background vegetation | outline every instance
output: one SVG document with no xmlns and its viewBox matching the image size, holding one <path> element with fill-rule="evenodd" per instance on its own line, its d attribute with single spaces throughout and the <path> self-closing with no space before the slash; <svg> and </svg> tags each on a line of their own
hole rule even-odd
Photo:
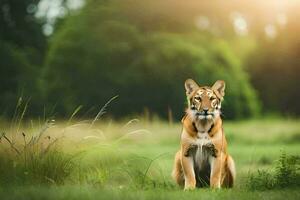
<svg viewBox="0 0 300 200">
<path fill-rule="evenodd" d="M 299 54 L 299 30 L 298 13 L 299 3 L 292 1 L 279 3 L 272 0 L 262 4 L 257 1 L 234 1 L 224 2 L 198 1 L 182 2 L 178 0 L 157 1 L 118 0 L 100 1 L 58 1 L 50 3 L 46 1 L 29 0 L 20 2 L 16 1 L 1 1 L 2 13 L 0 17 L 1 30 L 0 35 L 1 70 L 0 105 L 4 118 L 13 114 L 14 105 L 6 102 L 16 102 L 20 96 L 30 100 L 30 110 L 27 115 L 36 117 L 43 111 L 48 115 L 67 116 L 80 105 L 83 105 L 82 115 L 89 117 L 112 96 L 119 95 L 119 99 L 109 113 L 116 118 L 135 114 L 152 113 L 166 119 L 171 113 L 176 119 L 180 118 L 185 108 L 183 82 L 188 76 L 198 80 L 200 84 L 211 84 L 217 79 L 224 79 L 227 83 L 227 92 L 224 110 L 227 119 L 250 117 L 263 113 L 271 113 L 299 115 L 300 109 L 297 103 L 298 94 Z M 79 8 L 73 10 L 70 2 L 84 2 Z"/>
</svg>

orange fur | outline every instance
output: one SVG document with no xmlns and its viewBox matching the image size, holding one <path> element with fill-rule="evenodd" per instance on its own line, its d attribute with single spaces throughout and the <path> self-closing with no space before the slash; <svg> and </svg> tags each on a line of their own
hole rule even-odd
<svg viewBox="0 0 300 200">
<path fill-rule="evenodd" d="M 188 107 L 187 113 L 182 120 L 183 127 L 182 129 L 180 150 L 176 153 L 175 158 L 174 167 L 172 175 L 177 184 L 184 187 L 185 190 L 208 185 L 212 188 L 229 187 L 233 187 L 235 176 L 235 166 L 232 158 L 227 151 L 227 143 L 222 126 L 222 119 L 218 114 L 212 115 L 213 117 L 203 119 L 195 117 L 195 116 Z M 194 86 L 191 93 L 188 93 L 188 86 L 186 86 L 188 98 L 192 101 L 198 93 L 202 95 L 201 103 L 199 101 L 191 102 L 195 104 L 198 102 L 198 111 L 200 114 L 205 106 L 213 112 L 217 107 L 210 101 L 212 97 L 208 98 L 202 94 L 206 89 L 209 91 L 214 89 L 214 85 L 212 88 L 206 87 L 201 89 L 198 85 Z M 221 95 L 215 94 L 212 96 L 218 98 L 219 98 L 220 104 L 224 95 L 224 91 L 220 91 Z M 204 90 L 199 92 L 200 89 Z"/>
</svg>

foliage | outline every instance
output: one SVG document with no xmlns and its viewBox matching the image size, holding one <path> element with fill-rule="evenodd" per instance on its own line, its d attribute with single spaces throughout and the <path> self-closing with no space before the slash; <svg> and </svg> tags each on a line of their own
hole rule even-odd
<svg viewBox="0 0 300 200">
<path fill-rule="evenodd" d="M 1 13 L 0 18 L 0 55 L 1 59 L 0 66 L 0 97 L 1 95 L 0 104 L 1 114 L 7 117 L 12 117 L 13 110 L 15 103 L 20 96 L 32 98 L 33 111 L 35 111 L 38 106 L 40 106 L 38 90 L 38 79 L 45 49 L 46 44 L 46 40 L 41 28 L 42 22 L 36 19 L 34 15 L 37 8 L 38 0 L 26 0 L 22 1 L 14 0 L 4 0 L 0 2 Z"/>
<path fill-rule="evenodd" d="M 249 174 L 248 182 L 247 183 L 247 187 L 252 190 L 260 190 L 273 189 L 288 188 L 295 187 L 299 186 L 300 182 L 300 157 L 298 156 L 289 156 L 284 152 L 283 152 L 280 157 L 275 167 L 274 173 L 270 172 L 270 170 L 259 170 L 255 173 Z"/>
<path fill-rule="evenodd" d="M 88 1 L 87 5 L 81 10 L 69 17 L 52 38 L 44 72 L 44 78 L 45 98 L 49 104 L 56 104 L 58 111 L 62 114 L 69 113 L 78 105 L 82 105 L 87 108 L 101 104 L 114 95 L 120 95 L 118 101 L 111 110 L 112 114 L 117 117 L 131 114 L 144 112 L 145 108 L 166 118 L 170 108 L 177 119 L 181 117 L 184 109 L 185 95 L 183 84 L 185 79 L 189 77 L 196 79 L 200 84 L 212 84 L 218 79 L 224 79 L 227 83 L 227 90 L 224 114 L 228 118 L 234 118 L 254 116 L 259 112 L 259 106 L 255 92 L 249 83 L 247 75 L 241 67 L 241 62 L 234 54 L 229 44 L 225 40 L 214 37 L 210 34 L 199 34 L 192 28 L 178 24 L 177 31 L 170 24 L 174 16 L 163 16 L 163 12 L 171 12 L 173 6 L 165 7 L 155 13 L 151 10 L 165 4 L 157 2 L 153 3 L 145 1 L 150 7 L 146 9 L 142 4 L 134 5 L 139 7 L 135 10 L 125 5 L 132 1 L 124 1 L 116 3 L 116 1 L 102 2 Z M 147 20 L 161 16 L 162 20 L 147 24 Z M 145 9 L 143 13 L 147 18 L 143 20 L 138 17 L 140 9 Z"/>
<path fill-rule="evenodd" d="M 0 31 L 0 40 L 5 41 L 9 43 L 14 44 L 17 46 L 26 48 L 27 47 L 32 47 L 38 51 L 35 53 L 42 52 L 45 46 L 45 38 L 42 32 L 41 28 L 42 22 L 37 20 L 35 17 L 35 13 L 37 9 L 37 5 L 39 2 L 39 0 L 25 0 L 21 1 L 15 0 L 3 0 L 0 2 L 0 6 L 2 10 L 0 17 L 1 30 Z"/>
<path fill-rule="evenodd" d="M 286 187 L 299 186 L 300 182 L 300 156 L 297 155 L 293 156 L 289 156 L 287 155 L 283 152 L 280 157 L 278 163 L 276 167 L 276 173 L 275 177 L 276 183 L 279 187 Z"/>
</svg>

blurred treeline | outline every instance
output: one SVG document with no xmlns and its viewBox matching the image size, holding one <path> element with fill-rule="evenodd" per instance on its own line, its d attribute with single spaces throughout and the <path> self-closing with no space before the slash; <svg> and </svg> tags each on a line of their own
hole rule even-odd
<svg viewBox="0 0 300 200">
<path fill-rule="evenodd" d="M 81 114 L 86 117 L 92 115 L 113 96 L 120 95 L 108 111 L 115 117 L 121 117 L 148 112 L 157 114 L 162 117 L 167 117 L 171 113 L 176 119 L 182 115 L 185 104 L 184 79 L 193 78 L 201 84 L 213 84 L 216 79 L 224 79 L 227 84 L 224 111 L 226 119 L 252 117 L 264 113 L 274 113 L 300 115 L 300 107 L 298 103 L 300 84 L 299 78 L 300 66 L 300 12 L 300 4 L 295 1 L 267 1 L 249 0 L 245 1 L 153 0 L 86 0 L 82 8 L 75 10 L 68 9 L 64 0 L 60 1 L 62 8 L 68 11 L 53 23 L 54 33 L 48 36 L 42 33 L 47 21 L 47 14 L 43 17 L 36 17 L 40 0 L 0 0 L 0 107 L 3 117 L 11 117 L 19 97 L 28 100 L 30 107 L 27 116 L 40 116 L 42 112 L 48 115 L 69 116 L 78 106 L 82 105 Z"/>
</svg>

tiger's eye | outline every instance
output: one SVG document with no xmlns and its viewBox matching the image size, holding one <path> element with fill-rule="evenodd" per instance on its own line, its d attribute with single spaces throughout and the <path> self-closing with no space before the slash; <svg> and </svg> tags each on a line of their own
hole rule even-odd
<svg viewBox="0 0 300 200">
<path fill-rule="evenodd" d="M 201 101 L 201 97 L 197 96 L 193 98 L 197 101 Z"/>
</svg>

